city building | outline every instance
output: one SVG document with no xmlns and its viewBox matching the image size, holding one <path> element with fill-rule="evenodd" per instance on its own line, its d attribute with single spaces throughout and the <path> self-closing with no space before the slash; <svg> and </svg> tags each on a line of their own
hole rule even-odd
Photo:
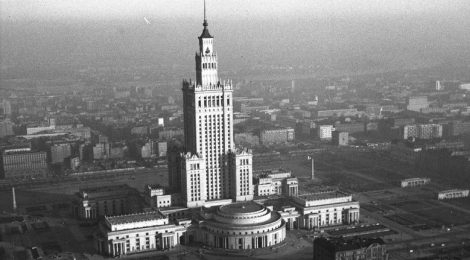
<svg viewBox="0 0 470 260">
<path fill-rule="evenodd" d="M 357 133 L 361 133 L 365 132 L 365 124 L 362 122 L 358 122 L 354 123 L 339 123 L 334 125 L 335 131 L 343 132 L 347 132 L 350 134 Z"/>
<path fill-rule="evenodd" d="M 140 204 L 140 198 L 139 194 L 135 189 L 131 188 L 127 185 L 121 185 L 107 186 L 101 187 L 80 189 L 72 203 L 73 213 L 76 217 L 82 220 L 95 220 L 102 216 L 113 216 L 134 213 L 140 211 L 142 207 Z"/>
<path fill-rule="evenodd" d="M 62 144 L 55 144 L 50 147 L 50 151 L 51 157 L 50 155 L 51 164 L 59 164 L 63 163 L 65 159 L 70 157 L 72 152 L 70 143 L 64 143 Z"/>
<path fill-rule="evenodd" d="M 169 173 L 180 177 L 171 176 L 173 186 L 179 186 L 172 180 L 179 180 L 185 207 L 199 207 L 204 206 L 205 202 L 230 199 L 237 201 L 242 200 L 249 200 L 253 199 L 252 176 L 252 158 L 251 151 L 235 149 L 233 138 L 233 91 L 231 81 L 221 81 L 218 77 L 218 58 L 214 48 L 214 39 L 209 32 L 207 20 L 204 18 L 202 33 L 199 37 L 199 49 L 196 55 L 196 80 L 183 81 L 184 145 L 184 150 L 177 156 L 169 159 Z"/>
<path fill-rule="evenodd" d="M 177 128 L 162 128 L 158 133 L 158 135 L 159 139 L 166 140 L 170 140 L 175 137 L 180 136 L 181 136 L 185 133 L 183 133 L 183 129 Z"/>
<path fill-rule="evenodd" d="M 347 132 L 340 132 L 336 130 L 332 134 L 332 141 L 334 145 L 339 146 L 347 146 L 349 141 L 349 133 Z"/>
<path fill-rule="evenodd" d="M 354 116 L 364 113 L 356 110 L 358 109 L 354 108 L 350 108 L 352 109 L 343 109 L 325 110 L 321 110 L 317 111 L 317 117 L 320 118 L 337 117 Z"/>
<path fill-rule="evenodd" d="M 47 159 L 47 152 L 37 152 L 33 151 L 29 148 L 23 148 L 21 149 L 11 149 L 3 151 L 1 165 L 2 163 L 2 171 L 0 175 L 3 179 L 15 179 L 36 178 L 40 178 L 47 177 L 49 170 Z"/>
<path fill-rule="evenodd" d="M 351 238 L 322 238 L 314 239 L 313 258 L 315 260 L 354 260 L 358 259 L 365 260 L 388 260 L 389 256 L 387 252 L 385 242 L 379 238 L 363 238 L 359 237 Z"/>
<path fill-rule="evenodd" d="M 287 143 L 290 142 L 294 141 L 295 137 L 295 130 L 292 128 L 285 128 L 283 129 L 276 129 L 262 130 L 260 133 L 260 143 L 264 145 L 277 144 Z"/>
<path fill-rule="evenodd" d="M 401 187 L 415 187 L 425 185 L 429 183 L 430 183 L 430 178 L 408 178 L 410 179 L 405 179 L 401 181 Z"/>
<path fill-rule="evenodd" d="M 163 141 L 159 141 L 158 143 L 157 141 L 157 153 L 158 157 L 163 157 L 167 156 L 168 147 L 167 142 Z"/>
<path fill-rule="evenodd" d="M 407 106 L 407 110 L 418 112 L 419 112 L 424 108 L 428 108 L 429 106 L 428 97 L 426 96 L 417 96 L 413 97 L 409 97 L 408 99 Z"/>
<path fill-rule="evenodd" d="M 14 135 L 13 126 L 14 128 L 14 123 L 12 122 L 8 119 L 0 121 L 0 138 L 7 136 L 11 136 Z"/>
<path fill-rule="evenodd" d="M 292 177 L 291 172 L 283 169 L 275 169 L 273 170 L 267 170 L 257 171 L 253 173 L 254 177 L 254 184 L 255 196 L 285 195 L 286 196 L 298 196 L 298 181 L 296 177 Z"/>
<path fill-rule="evenodd" d="M 156 157 L 155 141 L 149 140 L 141 147 L 140 151 L 142 159 L 147 159 Z"/>
<path fill-rule="evenodd" d="M 317 126 L 317 134 L 319 139 L 322 140 L 330 140 L 332 139 L 333 125 L 321 125 Z"/>
<path fill-rule="evenodd" d="M 122 255 L 132 254 L 160 250 L 168 250 L 185 241 L 184 237 L 186 233 L 186 226 L 170 223 L 168 217 L 157 211 L 146 212 L 116 216 L 105 216 L 103 221 L 101 221 L 98 228 L 98 232 L 95 236 L 95 243 L 97 251 L 102 254 L 116 257 Z"/>
<path fill-rule="evenodd" d="M 11 102 L 7 99 L 3 99 L 2 103 L 3 113 L 5 115 L 11 115 L 12 113 L 12 107 Z"/>
<path fill-rule="evenodd" d="M 316 193 L 306 194 L 299 195 L 291 198 L 301 215 L 300 219 L 298 220 L 299 228 L 308 229 L 313 229 L 321 227 L 336 225 L 357 223 L 359 220 L 360 209 L 359 202 L 352 200 L 352 195 L 339 191 L 325 191 Z"/>
<path fill-rule="evenodd" d="M 454 189 L 450 190 L 440 191 L 438 194 L 438 200 L 450 199 L 459 198 L 464 198 L 469 196 L 469 190 L 467 189 Z"/>
<path fill-rule="evenodd" d="M 215 248 L 236 249 L 252 249 L 270 247 L 280 243 L 286 238 L 286 225 L 279 213 L 271 210 L 255 202 L 239 202 L 212 208 L 204 210 L 200 215 L 199 223 L 195 229 L 194 234 L 197 241 Z"/>
<path fill-rule="evenodd" d="M 420 124 L 416 125 L 407 125 L 403 126 L 403 139 L 407 139 L 411 137 L 415 138 L 424 139 L 431 139 L 438 138 L 442 137 L 443 133 L 443 126 L 440 124 Z"/>
<path fill-rule="evenodd" d="M 466 133 L 470 133 L 470 121 L 455 121 L 451 122 L 451 135 L 456 136 L 458 136 Z"/>
<path fill-rule="evenodd" d="M 180 200 L 179 194 L 169 194 L 165 193 L 165 189 L 159 185 L 147 185 L 145 188 L 144 194 L 144 198 L 147 205 L 153 208 L 159 208 L 172 207 L 170 206 L 180 203 L 179 198 Z"/>
</svg>

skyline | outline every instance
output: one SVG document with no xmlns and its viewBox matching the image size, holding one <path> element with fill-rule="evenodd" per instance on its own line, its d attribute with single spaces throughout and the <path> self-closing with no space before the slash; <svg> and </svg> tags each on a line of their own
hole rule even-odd
<svg viewBox="0 0 470 260">
<path fill-rule="evenodd" d="M 452 1 L 452 5 L 448 1 L 433 0 L 411 0 L 407 1 L 401 0 L 388 1 L 384 0 L 362 0 L 342 1 L 338 0 L 322 1 L 318 0 L 310 1 L 300 0 L 288 1 L 276 0 L 272 1 L 266 0 L 251 1 L 247 0 L 232 0 L 220 1 L 207 1 L 208 18 L 218 19 L 223 18 L 235 19 L 254 18 L 301 18 L 305 17 L 314 18 L 343 18 L 359 16 L 372 17 L 385 17 L 393 15 L 403 15 L 407 16 L 420 15 L 464 15 L 470 11 L 470 3 L 464 0 Z M 19 21 L 23 20 L 62 19 L 103 19 L 124 18 L 131 19 L 149 17 L 154 19 L 163 18 L 189 18 L 202 17 L 203 11 L 203 0 L 194 1 L 184 0 L 171 1 L 167 0 L 159 1 L 144 0 L 140 1 L 86 0 L 79 1 L 75 0 L 62 1 L 58 0 L 45 0 L 41 1 L 27 0 L 22 1 L 6 0 L 1 0 L 1 6 L 0 13 L 3 20 Z"/>
</svg>

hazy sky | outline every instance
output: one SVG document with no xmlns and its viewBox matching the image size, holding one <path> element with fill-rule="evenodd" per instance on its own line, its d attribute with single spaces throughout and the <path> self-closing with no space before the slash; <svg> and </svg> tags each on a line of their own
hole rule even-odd
<svg viewBox="0 0 470 260">
<path fill-rule="evenodd" d="M 215 18 L 225 17 L 234 19 L 248 17 L 268 18 L 273 17 L 303 17 L 307 16 L 314 17 L 343 17 L 363 15 L 384 16 L 392 14 L 405 15 L 460 13 L 470 12 L 470 0 L 464 0 L 207 0 L 208 16 Z M 197 17 L 202 15 L 203 0 L 0 0 L 0 11 L 2 19 L 13 20 L 47 18 L 45 19 L 78 18 L 100 19 L 105 18 L 129 18 L 146 16 L 151 17 Z"/>
</svg>

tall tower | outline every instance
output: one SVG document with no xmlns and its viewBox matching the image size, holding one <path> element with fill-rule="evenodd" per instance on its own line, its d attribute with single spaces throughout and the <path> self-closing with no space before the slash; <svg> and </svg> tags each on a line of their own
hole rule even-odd
<svg viewBox="0 0 470 260">
<path fill-rule="evenodd" d="M 199 43 L 199 48 L 195 55 L 196 67 L 196 81 L 183 81 L 184 136 L 185 140 L 185 155 L 181 157 L 181 182 L 182 191 L 188 207 L 201 206 L 205 200 L 213 200 L 235 198 L 232 191 L 234 184 L 238 179 L 234 178 L 236 170 L 234 163 L 228 163 L 240 153 L 235 152 L 233 138 L 233 118 L 232 85 L 231 81 L 220 81 L 217 74 L 218 64 L 217 55 L 214 49 L 214 39 L 209 32 L 204 1 L 204 18 L 202 34 L 198 37 Z M 243 192 L 252 195 L 252 183 L 250 187 L 251 192 Z M 251 153 L 249 161 L 251 175 Z M 239 195 L 237 200 L 243 199 Z"/>
</svg>

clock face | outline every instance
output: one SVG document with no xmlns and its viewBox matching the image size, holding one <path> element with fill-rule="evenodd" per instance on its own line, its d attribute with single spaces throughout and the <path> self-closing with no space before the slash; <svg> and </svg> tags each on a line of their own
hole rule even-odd
<svg viewBox="0 0 470 260">
<path fill-rule="evenodd" d="M 208 46 L 205 52 L 207 54 L 211 53 L 210 52 L 210 50 Z"/>
</svg>

